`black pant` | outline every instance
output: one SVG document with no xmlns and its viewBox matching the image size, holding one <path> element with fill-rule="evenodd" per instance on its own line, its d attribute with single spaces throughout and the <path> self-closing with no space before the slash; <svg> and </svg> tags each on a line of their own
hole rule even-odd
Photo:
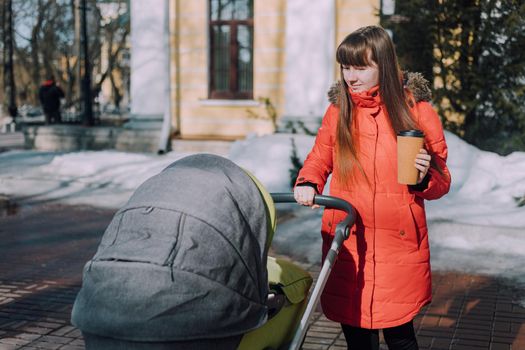
<svg viewBox="0 0 525 350">
<path fill-rule="evenodd" d="M 60 110 L 55 110 L 57 111 L 46 111 L 44 112 L 45 118 L 45 122 L 46 124 L 61 123 L 61 114 Z"/>
<path fill-rule="evenodd" d="M 383 335 L 386 343 L 387 343 L 389 350 L 419 350 L 412 321 L 411 321 L 402 325 L 395 327 L 383 329 Z M 347 344 L 349 350 L 379 350 L 379 331 L 372 329 L 366 329 L 342 324 L 342 328 Z"/>
</svg>

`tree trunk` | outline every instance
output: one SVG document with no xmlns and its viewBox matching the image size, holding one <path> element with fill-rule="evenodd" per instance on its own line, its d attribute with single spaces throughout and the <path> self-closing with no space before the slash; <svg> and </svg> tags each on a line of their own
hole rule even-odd
<svg viewBox="0 0 525 350">
<path fill-rule="evenodd" d="M 3 73 L 5 96 L 5 101 L 4 106 L 6 104 L 9 115 L 14 118 L 17 116 L 16 93 L 16 87 L 14 77 L 13 52 L 13 21 L 12 0 L 5 0 L 3 3 L 4 7 L 2 15 L 3 15 L 2 21 L 3 25 L 3 43 L 4 47 L 3 54 Z"/>
<path fill-rule="evenodd" d="M 83 126 L 93 126 L 94 124 L 91 88 L 91 77 L 92 71 L 89 53 L 89 43 L 87 27 L 87 17 L 86 13 L 87 9 L 87 4 L 86 0 L 81 0 L 81 16 L 82 42 L 83 58 L 84 74 L 82 82 L 83 102 Z"/>
<path fill-rule="evenodd" d="M 111 71 L 109 76 L 112 87 L 113 102 L 117 110 L 120 111 L 120 105 L 122 98 L 122 96 L 118 87 L 116 84 L 113 74 L 113 71 Z"/>
<path fill-rule="evenodd" d="M 67 52 L 66 52 L 62 55 L 65 57 L 66 67 L 67 78 L 65 83 L 66 91 L 65 95 L 66 100 L 65 104 L 67 105 L 65 106 L 71 106 L 74 100 L 74 89 L 76 82 L 76 76 L 75 72 L 76 68 L 76 64 L 71 65 L 70 62 L 71 58 Z"/>
</svg>

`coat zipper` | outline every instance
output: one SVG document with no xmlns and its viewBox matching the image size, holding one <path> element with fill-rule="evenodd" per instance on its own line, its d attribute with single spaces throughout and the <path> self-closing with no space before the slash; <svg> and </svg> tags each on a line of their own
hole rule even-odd
<svg viewBox="0 0 525 350">
<path fill-rule="evenodd" d="M 372 257 L 373 267 L 373 271 L 372 286 L 370 302 L 370 328 L 373 328 L 373 302 L 375 289 L 376 269 L 375 253 L 376 249 L 376 209 L 376 199 L 375 201 L 377 184 L 376 179 L 376 172 L 377 152 L 378 132 L 379 134 L 377 121 L 374 117 L 375 128 L 376 128 L 375 133 L 373 170 L 373 195 L 372 199 L 373 203 L 372 207 L 373 221 L 373 232 L 372 239 L 373 253 Z"/>
</svg>

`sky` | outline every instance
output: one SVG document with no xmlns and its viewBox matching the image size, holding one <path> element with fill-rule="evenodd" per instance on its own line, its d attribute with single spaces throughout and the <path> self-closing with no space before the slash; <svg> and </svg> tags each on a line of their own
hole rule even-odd
<svg viewBox="0 0 525 350">
<path fill-rule="evenodd" d="M 502 277 L 513 285 L 525 286 L 525 206 L 518 207 L 516 199 L 525 195 L 525 152 L 516 152 L 506 156 L 480 150 L 468 144 L 453 134 L 446 132 L 446 138 L 449 149 L 448 165 L 452 175 L 452 185 L 449 194 L 439 200 L 426 202 L 431 252 L 431 263 L 433 271 L 454 271 Z M 55 202 L 117 209 L 124 205 L 135 189 L 143 182 L 176 160 L 190 153 L 169 152 L 165 155 L 142 154 L 113 151 L 91 151 L 66 153 L 30 151 L 11 151 L 0 153 L 0 194 L 6 195 L 21 204 L 34 204 Z M 265 136 L 251 136 L 244 140 L 234 142 L 228 154 L 223 155 L 254 174 L 264 185 L 269 192 L 286 192 L 291 190 L 289 176 L 292 138 L 296 144 L 299 158 L 303 161 L 315 141 L 313 136 L 278 133 Z M 314 263 L 320 261 L 320 229 L 322 209 L 314 210 L 296 205 L 287 205 L 280 208 L 289 211 L 289 219 L 279 224 L 274 238 L 273 247 L 277 253 L 287 255 L 299 261 Z M 520 299 L 520 303 L 525 306 L 525 299 Z"/>
</svg>

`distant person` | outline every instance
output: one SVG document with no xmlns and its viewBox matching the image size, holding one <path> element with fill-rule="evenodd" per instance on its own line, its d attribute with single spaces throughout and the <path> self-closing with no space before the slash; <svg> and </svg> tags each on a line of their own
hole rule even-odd
<svg viewBox="0 0 525 350">
<path fill-rule="evenodd" d="M 45 124 L 59 123 L 61 122 L 60 103 L 60 99 L 65 96 L 63 91 L 57 84 L 53 76 L 50 76 L 49 79 L 43 82 L 39 89 L 39 99 L 43 109 L 45 117 Z"/>
</svg>

